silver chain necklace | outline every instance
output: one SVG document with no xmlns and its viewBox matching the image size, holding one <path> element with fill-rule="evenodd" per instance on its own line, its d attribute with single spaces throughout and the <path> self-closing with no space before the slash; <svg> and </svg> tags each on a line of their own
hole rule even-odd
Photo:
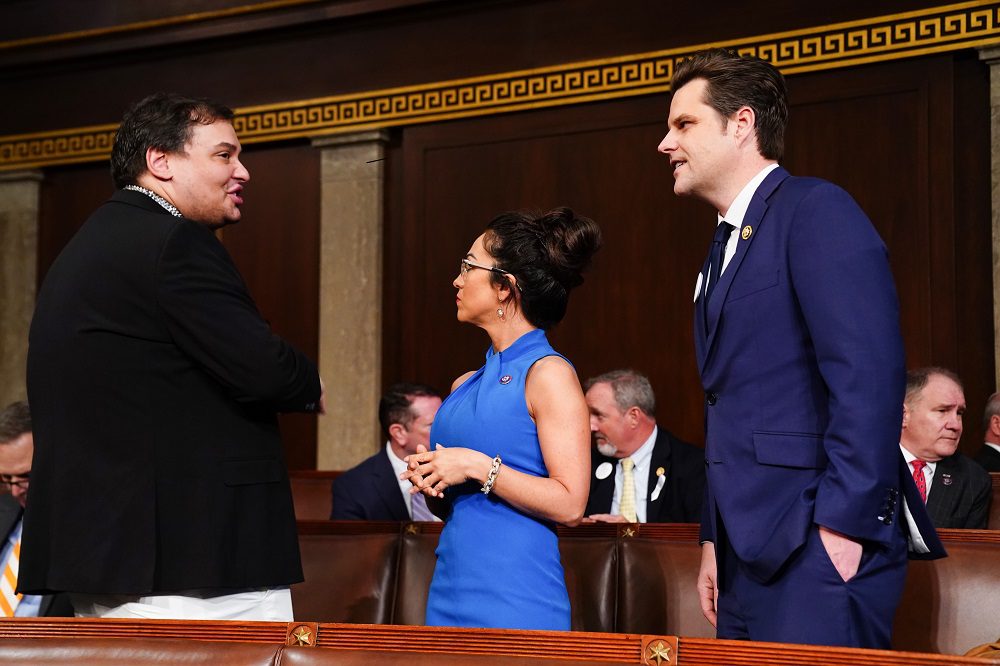
<svg viewBox="0 0 1000 666">
<path fill-rule="evenodd" d="M 138 192 L 146 195 L 161 206 L 168 212 L 175 217 L 182 217 L 182 215 L 178 209 L 164 198 L 155 193 L 150 190 L 137 185 L 129 184 L 122 189 Z"/>
</svg>

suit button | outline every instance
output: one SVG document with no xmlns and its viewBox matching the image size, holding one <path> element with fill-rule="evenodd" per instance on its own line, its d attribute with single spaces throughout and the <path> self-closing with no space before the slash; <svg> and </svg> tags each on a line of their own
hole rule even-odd
<svg viewBox="0 0 1000 666">
<path fill-rule="evenodd" d="M 716 404 L 718 397 L 716 393 L 710 392 L 706 394 L 706 398 L 708 405 L 713 406 Z"/>
</svg>

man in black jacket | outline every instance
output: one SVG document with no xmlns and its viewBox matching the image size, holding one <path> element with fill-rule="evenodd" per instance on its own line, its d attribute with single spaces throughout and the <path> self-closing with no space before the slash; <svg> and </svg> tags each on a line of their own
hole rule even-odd
<svg viewBox="0 0 1000 666">
<path fill-rule="evenodd" d="M 210 101 L 156 93 L 127 111 L 111 151 L 112 175 L 118 191 L 90 217 L 52 265 L 41 287 L 31 327 L 27 378 L 35 428 L 32 501 L 25 518 L 21 592 L 70 591 L 78 614 L 119 617 L 292 620 L 289 585 L 302 580 L 292 500 L 281 448 L 276 412 L 283 411 L 323 412 L 321 383 L 315 364 L 270 330 L 215 230 L 240 220 L 244 185 L 249 181 L 229 109 Z"/>
<path fill-rule="evenodd" d="M 585 522 L 696 522 L 700 521 L 705 479 L 704 450 L 676 438 L 667 431 L 658 427 L 655 420 L 655 397 L 647 377 L 631 370 L 615 370 L 586 381 L 586 398 L 591 414 L 591 427 L 597 451 L 592 453 L 592 470 L 590 494 L 585 513 Z"/>
</svg>

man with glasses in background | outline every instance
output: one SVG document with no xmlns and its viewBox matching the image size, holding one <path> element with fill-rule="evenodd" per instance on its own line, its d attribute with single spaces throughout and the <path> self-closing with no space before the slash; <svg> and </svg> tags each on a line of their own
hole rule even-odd
<svg viewBox="0 0 1000 666">
<path fill-rule="evenodd" d="M 0 617 L 73 616 L 73 610 L 67 596 L 63 594 L 33 595 L 15 594 L 20 555 L 20 540 L 22 528 L 22 514 L 26 504 L 33 451 L 32 427 L 29 408 L 26 402 L 21 401 L 10 404 L 0 412 L 0 493 L 9 493 L 0 495 L 0 534 L 4 535 L 0 549 Z"/>
</svg>

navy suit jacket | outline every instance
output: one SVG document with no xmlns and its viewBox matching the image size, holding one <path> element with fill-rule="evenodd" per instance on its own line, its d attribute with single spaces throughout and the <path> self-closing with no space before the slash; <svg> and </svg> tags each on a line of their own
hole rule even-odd
<svg viewBox="0 0 1000 666">
<path fill-rule="evenodd" d="M 844 190 L 820 179 L 792 177 L 780 166 L 768 174 L 753 196 L 738 234 L 736 252 L 719 281 L 706 308 L 702 296 L 696 299 L 695 334 L 697 360 L 706 397 L 707 491 L 701 539 L 715 541 L 720 516 L 732 549 L 757 579 L 768 581 L 805 541 L 817 524 L 864 541 L 887 544 L 900 537 L 901 454 L 898 447 L 905 380 L 905 363 L 896 295 L 885 246 L 864 213 Z M 909 508 L 926 525 L 923 505 Z M 925 539 L 936 548 L 940 545 L 932 529 Z"/>
<path fill-rule="evenodd" d="M 970 458 L 958 452 L 941 460 L 937 464 L 927 501 L 927 510 L 936 528 L 986 529 L 992 495 L 992 482 L 988 472 Z"/>
<path fill-rule="evenodd" d="M 388 457 L 388 452 L 384 449 L 342 474 L 332 482 L 332 503 L 331 520 L 407 521 L 411 519 L 397 479 Z"/>
<path fill-rule="evenodd" d="M 660 426 L 651 456 L 648 480 L 646 514 L 646 522 L 698 522 L 701 516 L 701 507 L 704 495 L 705 475 L 704 450 L 680 440 Z M 602 479 L 595 476 L 596 468 L 606 461 L 613 466 L 617 465 L 617 459 L 601 455 L 594 449 L 591 454 L 592 458 L 591 487 L 585 515 L 610 513 L 615 489 L 615 472 Z M 664 469 L 665 481 L 657 500 L 649 499 L 659 481 L 655 471 L 660 468 Z"/>
</svg>

